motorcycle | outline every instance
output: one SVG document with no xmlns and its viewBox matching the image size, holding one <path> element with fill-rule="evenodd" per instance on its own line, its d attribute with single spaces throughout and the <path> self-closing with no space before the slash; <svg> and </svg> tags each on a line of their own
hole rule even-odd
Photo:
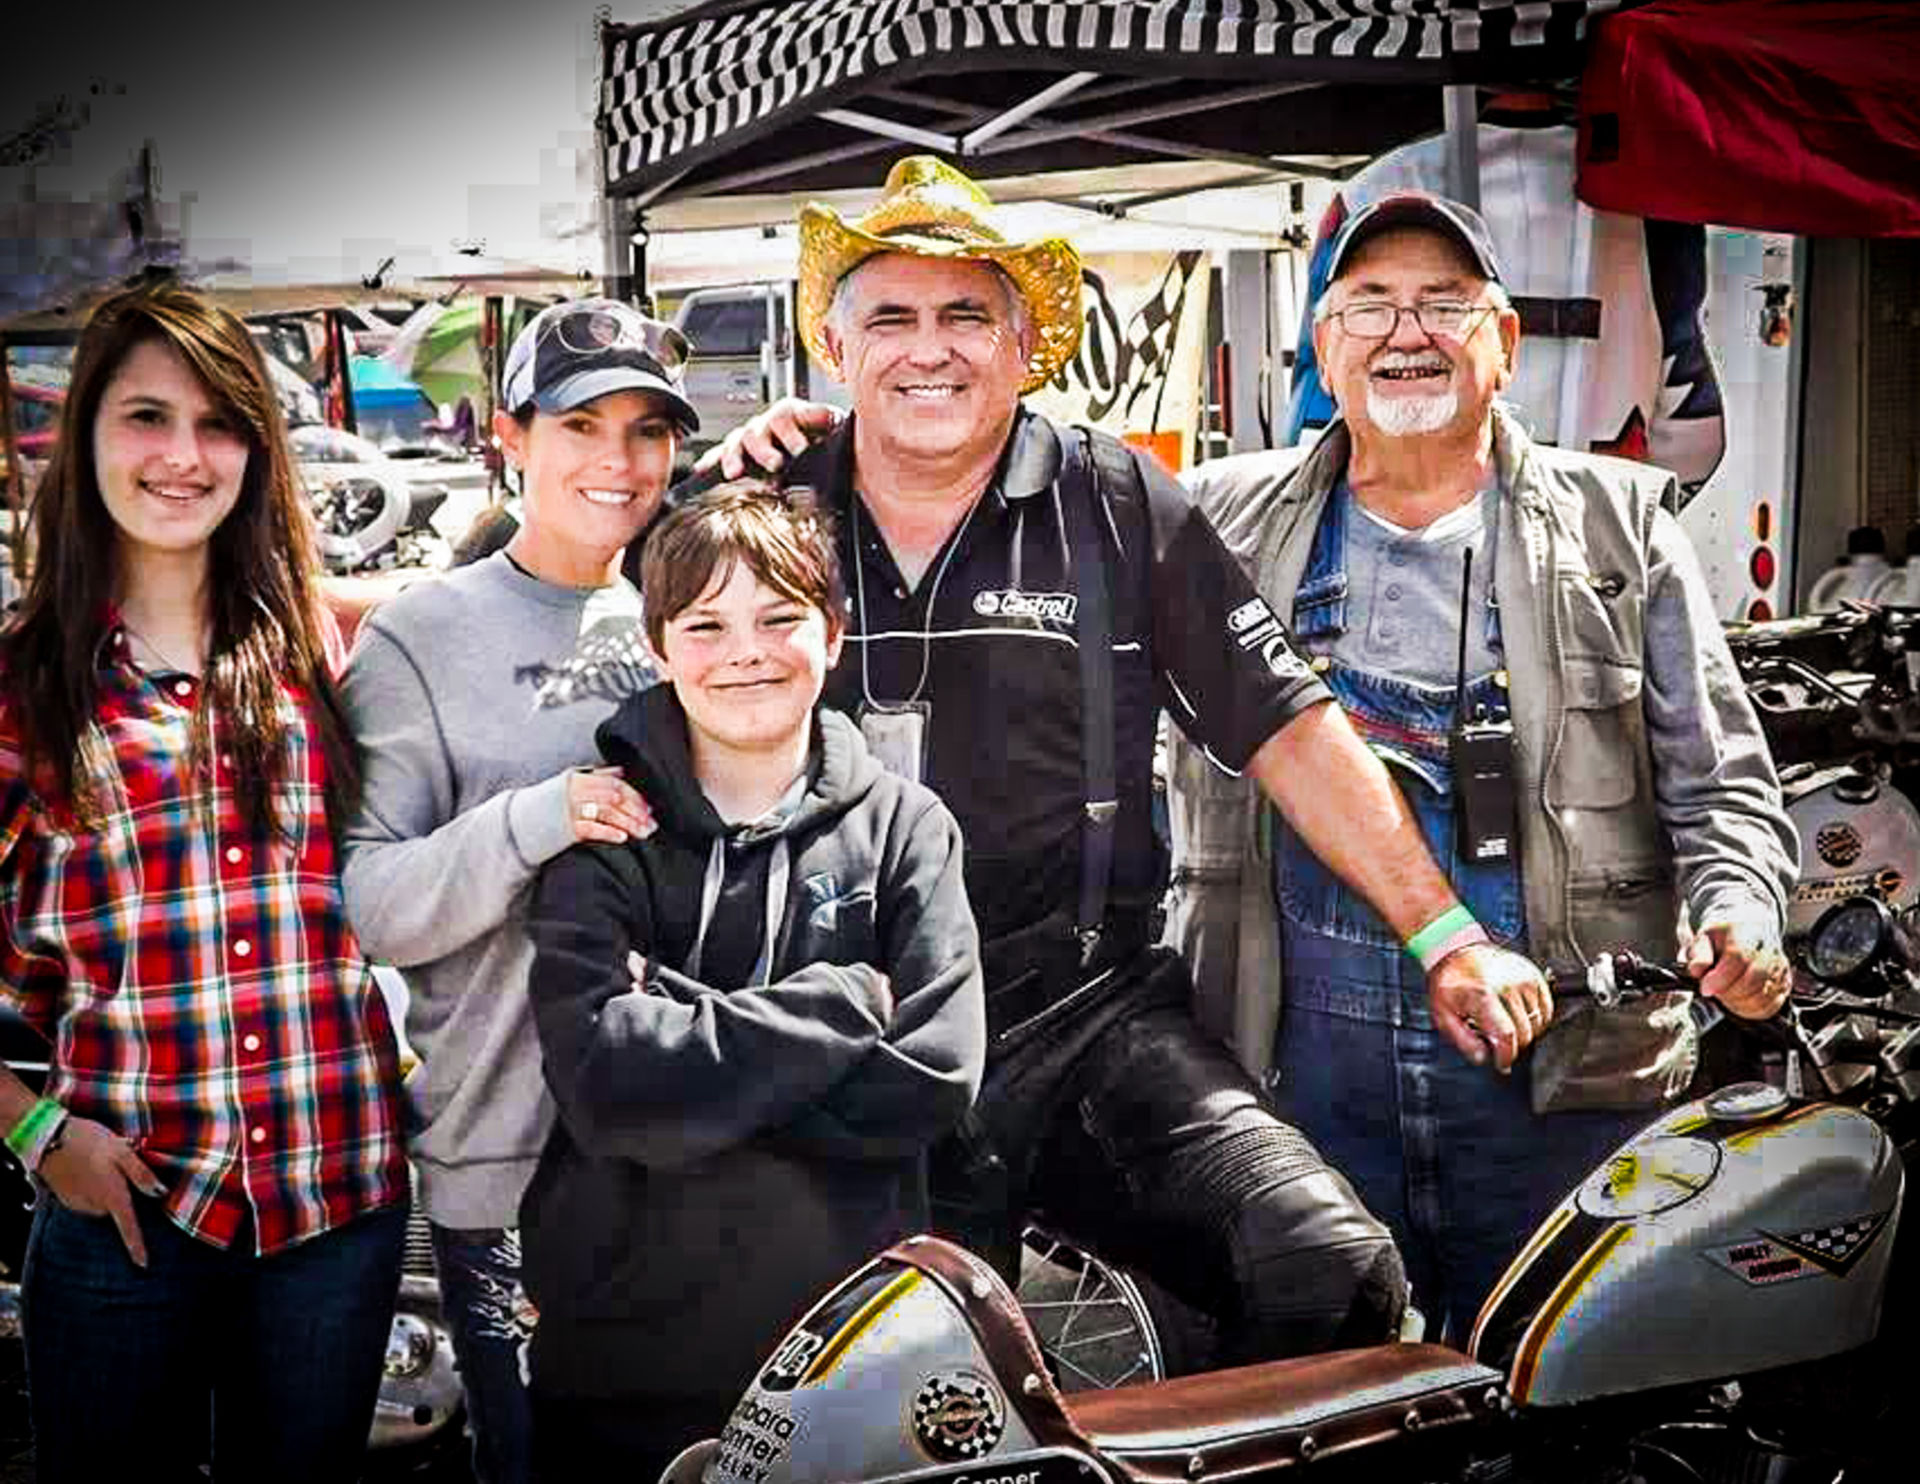
<svg viewBox="0 0 1920 1484">
<path fill-rule="evenodd" d="M 1524 1246 L 1485 1306 L 1464 1353 L 1418 1342 L 1165 1379 L 1205 1352 L 1204 1322 L 1149 1283 L 1034 1231 L 1018 1295 L 975 1256 L 930 1236 L 902 1243 L 849 1278 L 787 1334 L 719 1436 L 677 1459 L 666 1484 L 806 1484 L 833 1478 L 875 1484 L 1029 1484 L 1258 1478 L 1313 1462 L 1317 1475 L 1418 1480 L 1786 1481 L 1890 1476 L 1901 1444 L 1894 1381 L 1916 1281 L 1899 1255 L 1899 1216 L 1920 1088 L 1920 976 L 1912 926 L 1920 909 L 1920 815 L 1909 798 L 1920 776 L 1920 610 L 1860 607 L 1816 618 L 1734 626 L 1728 641 L 1776 758 L 1805 861 L 1787 923 L 1797 982 L 1790 1008 L 1741 1062 L 1759 1072 L 1658 1116 L 1569 1195 Z M 1578 975 L 1602 1005 L 1692 984 L 1676 971 L 1613 955 Z M 1167 1334 L 1184 1337 L 1185 1365 L 1170 1359 Z"/>
<path fill-rule="evenodd" d="M 1187 1484 L 1280 1477 L 1310 1464 L 1315 1477 L 1422 1481 L 1565 1480 L 1631 1484 L 1891 1478 L 1903 1440 L 1897 1390 L 1910 1284 L 1900 1264 L 1900 1214 L 1920 1095 L 1920 968 L 1915 916 L 1864 895 L 1830 907 L 1794 948 L 1801 973 L 1787 1011 L 1757 1032 L 1777 1048 L 1781 1080 L 1734 1083 L 1659 1115 L 1569 1194 L 1526 1243 L 1484 1305 L 1465 1351 L 1410 1341 L 1090 1391 L 1069 1391 L 1016 1297 L 987 1263 L 941 1238 L 914 1236 L 871 1261 L 816 1304 L 779 1342 L 718 1436 L 688 1449 L 669 1467 L 662 1484 Z M 1603 1008 L 1692 983 L 1681 971 L 1615 953 L 1587 968 L 1583 986 Z"/>
<path fill-rule="evenodd" d="M 290 440 L 315 520 L 316 540 L 325 569 L 334 574 L 361 574 L 395 568 L 446 566 L 448 544 L 436 528 L 435 517 L 458 491 L 461 505 L 485 489 L 486 473 L 483 463 L 423 444 L 386 452 L 365 438 L 323 425 L 302 425 L 291 430 Z"/>
<path fill-rule="evenodd" d="M 1872 894 L 1903 910 L 1920 901 L 1920 813 L 1911 801 L 1920 789 L 1920 609 L 1855 604 L 1837 613 L 1732 626 L 1727 640 L 1776 761 L 1789 813 L 1801 838 L 1802 871 L 1789 908 L 1788 931 L 1803 932 L 1830 905 L 1854 894 Z"/>
</svg>

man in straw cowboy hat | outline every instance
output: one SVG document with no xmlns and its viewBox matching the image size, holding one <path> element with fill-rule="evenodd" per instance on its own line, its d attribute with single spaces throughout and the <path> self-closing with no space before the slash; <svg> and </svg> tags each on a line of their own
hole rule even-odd
<svg viewBox="0 0 1920 1484">
<path fill-rule="evenodd" d="M 929 156 L 899 161 L 873 209 L 853 222 L 815 205 L 800 214 L 800 325 L 811 349 L 851 390 L 851 418 L 803 403 L 782 403 L 721 448 L 730 473 L 750 457 L 818 489 L 837 516 L 851 599 L 847 651 L 825 697 L 858 718 L 883 759 L 931 783 L 961 821 L 967 882 L 983 940 L 992 1045 L 971 1148 L 974 1209 L 955 1212 L 959 1234 L 1008 1264 L 1018 1213 L 1029 1206 L 1100 1254 L 1142 1269 L 1217 1321 L 1224 1363 L 1375 1341 L 1392 1332 L 1406 1299 L 1402 1264 L 1386 1232 L 1300 1133 L 1279 1121 L 1233 1056 L 1193 1021 L 1186 965 L 1153 942 L 1166 872 L 1150 822 L 1151 753 L 1160 708 L 1223 766 L 1252 775 L 1319 854 L 1429 960 L 1434 996 L 1489 1025 L 1511 1025 L 1497 1003 L 1545 996 L 1533 966 L 1476 938 L 1429 942 L 1458 906 L 1403 800 L 1204 518 L 1174 480 L 1103 433 L 1063 429 L 1020 403 L 1074 353 L 1081 323 L 1079 257 L 1065 240 L 1010 243 L 992 226 L 989 198 L 961 172 Z M 1524 1024 L 1496 1046 L 1503 1065 L 1526 1036 Z"/>
</svg>

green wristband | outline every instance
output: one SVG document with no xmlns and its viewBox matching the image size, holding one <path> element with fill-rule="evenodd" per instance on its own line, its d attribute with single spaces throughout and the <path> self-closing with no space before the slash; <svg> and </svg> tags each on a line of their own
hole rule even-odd
<svg viewBox="0 0 1920 1484">
<path fill-rule="evenodd" d="M 31 1149 L 41 1132 L 51 1123 L 59 1119 L 66 1112 L 57 1101 L 42 1096 L 5 1136 L 6 1145 L 18 1157 L 24 1158 L 27 1150 Z"/>
<path fill-rule="evenodd" d="M 1413 935 L 1405 944 L 1405 951 L 1424 965 L 1427 953 L 1457 932 L 1476 927 L 1477 923 L 1469 910 L 1462 904 L 1457 903 Z"/>
</svg>

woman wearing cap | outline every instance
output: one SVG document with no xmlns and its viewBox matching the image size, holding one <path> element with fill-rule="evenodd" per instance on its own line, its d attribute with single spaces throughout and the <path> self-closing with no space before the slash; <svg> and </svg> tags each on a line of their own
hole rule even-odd
<svg viewBox="0 0 1920 1484">
<path fill-rule="evenodd" d="M 525 990 L 533 952 L 523 924 L 528 893 L 542 865 L 577 841 L 617 842 L 653 829 L 645 802 L 613 772 L 595 768 L 595 727 L 648 681 L 638 592 L 619 574 L 622 554 L 659 509 L 680 435 L 698 422 L 678 383 L 687 344 L 678 332 L 615 301 L 596 299 L 553 305 L 530 322 L 510 348 L 494 430 L 522 480 L 523 524 L 502 551 L 402 593 L 368 618 L 345 677 L 347 709 L 367 760 L 363 803 L 345 835 L 347 910 L 368 953 L 401 969 L 409 990 L 406 1032 L 422 1063 L 408 1080 L 411 1156 L 434 1247 L 474 1433 L 476 1473 L 488 1484 L 529 1477 L 525 1352 L 535 1315 L 520 1286 L 517 1208 L 553 1121 Z"/>
</svg>

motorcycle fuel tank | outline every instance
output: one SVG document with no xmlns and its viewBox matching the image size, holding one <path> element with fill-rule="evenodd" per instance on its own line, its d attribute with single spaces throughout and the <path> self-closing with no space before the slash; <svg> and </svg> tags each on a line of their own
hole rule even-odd
<svg viewBox="0 0 1920 1484">
<path fill-rule="evenodd" d="M 925 1238 L 914 1238 L 857 1271 L 805 1314 L 764 1364 L 703 1461 L 700 1484 L 818 1484 L 909 1479 L 924 1484 L 1102 1484 L 1106 1476 L 1092 1460 L 1035 1436 L 1058 1411 L 1059 1399 L 1019 1319 L 1016 1305 L 983 1262 Z M 923 1246 L 952 1252 L 943 1269 L 908 1259 Z M 994 1354 L 981 1335 L 1003 1340 Z"/>
<path fill-rule="evenodd" d="M 1594 1172 L 1543 1223 L 1491 1293 L 1476 1323 L 1470 1347 L 1475 1359 L 1505 1371 L 1514 1402 L 1556 1407 L 1607 1395 L 1734 1376 L 1839 1353 L 1874 1338 L 1903 1193 L 1903 1165 L 1880 1125 L 1857 1111 L 1833 1104 L 1796 1102 L 1767 1084 L 1742 1082 L 1660 1116 Z"/>
</svg>

